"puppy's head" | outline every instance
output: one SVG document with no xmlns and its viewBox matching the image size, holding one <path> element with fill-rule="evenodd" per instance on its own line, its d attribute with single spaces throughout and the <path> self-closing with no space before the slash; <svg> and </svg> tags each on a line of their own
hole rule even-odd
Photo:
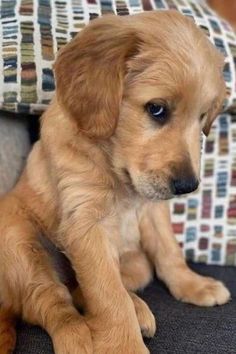
<svg viewBox="0 0 236 354">
<path fill-rule="evenodd" d="M 150 12 L 128 17 L 108 16 L 94 21 L 60 52 L 55 67 L 57 86 L 57 99 L 70 118 L 76 120 L 79 129 L 91 138 L 108 139 L 112 142 L 112 158 L 115 171 L 124 182 L 131 185 L 142 196 L 153 199 L 167 199 L 179 194 L 185 194 L 196 189 L 199 182 L 200 158 L 200 136 L 202 131 L 207 135 L 214 120 L 222 104 L 225 94 L 225 86 L 222 76 L 223 58 L 200 30 L 190 20 L 174 11 Z"/>
</svg>

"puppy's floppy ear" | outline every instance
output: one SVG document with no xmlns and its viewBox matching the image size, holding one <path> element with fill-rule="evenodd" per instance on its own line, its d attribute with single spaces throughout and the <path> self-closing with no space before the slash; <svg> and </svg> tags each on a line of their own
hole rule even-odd
<svg viewBox="0 0 236 354">
<path fill-rule="evenodd" d="M 221 79 L 220 88 L 221 86 L 220 91 L 217 98 L 213 104 L 207 115 L 207 119 L 203 128 L 203 133 L 206 135 L 204 136 L 208 136 L 212 125 L 214 121 L 220 112 L 221 112 L 223 103 L 226 96 L 226 87 L 223 78 Z"/>
<path fill-rule="evenodd" d="M 121 102 L 123 81 L 126 69 L 125 64 L 126 60 L 135 53 L 137 47 L 136 34 L 124 19 L 118 16 L 105 16 L 102 18 L 94 20 L 84 29 L 68 44 L 60 51 L 54 67 L 57 87 L 57 98 L 59 102 L 70 117 L 76 120 L 79 129 L 91 137 L 109 137 L 114 131 L 119 113 L 119 107 Z"/>
</svg>

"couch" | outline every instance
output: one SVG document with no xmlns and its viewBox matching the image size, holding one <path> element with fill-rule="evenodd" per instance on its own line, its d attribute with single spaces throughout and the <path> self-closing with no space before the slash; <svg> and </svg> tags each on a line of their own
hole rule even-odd
<svg viewBox="0 0 236 354">
<path fill-rule="evenodd" d="M 205 308 L 201 308 L 179 302 L 172 297 L 164 285 L 159 280 L 155 279 L 140 295 L 149 305 L 155 316 L 157 321 L 157 331 L 154 338 L 145 340 L 146 345 L 149 349 L 151 354 L 232 354 L 236 353 L 236 268 L 227 266 L 229 267 L 190 264 L 191 268 L 201 274 L 215 277 L 225 283 L 231 291 L 232 297 L 231 302 L 221 307 Z M 14 354 L 54 354 L 51 339 L 41 328 L 32 326 L 19 321 L 17 328 L 17 345 Z"/>
<path fill-rule="evenodd" d="M 157 322 L 157 331 L 154 338 L 145 341 L 151 353 L 156 354 L 232 354 L 236 353 L 236 267 L 198 264 L 190 263 L 190 267 L 200 274 L 214 277 L 224 282 L 231 292 L 232 298 L 231 302 L 221 307 L 205 308 L 201 308 L 191 305 L 182 303 L 174 299 L 162 282 L 156 279 L 142 292 L 139 295 L 148 303 L 156 318 Z M 17 325 L 17 343 L 14 354 L 53 354 L 53 349 L 51 340 L 47 333 L 38 327 L 19 321 Z M 18 167 L 18 174 L 24 164 L 24 160 L 27 154 L 30 142 L 33 143 L 38 137 L 38 132 L 39 128 L 37 119 L 30 120 L 26 116 L 20 123 L 15 120 L 11 121 L 11 125 L 4 132 L 6 136 L 11 139 L 11 143 L 16 142 L 27 137 L 26 142 L 23 146 L 18 145 L 17 150 L 22 158 L 19 163 L 19 159 L 14 160 L 15 149 L 8 149 L 7 157 L 13 161 L 18 161 L 12 167 L 13 171 Z M 54 259 L 58 270 L 65 283 L 71 283 L 72 277 L 68 265 L 59 253 L 51 246 L 47 247 Z M 16 171 L 11 177 L 9 173 L 8 182 L 9 187 L 14 183 Z M 0 121 L 7 117 L 0 111 Z M 0 159 L 0 166 L 2 166 L 1 157 Z"/>
<path fill-rule="evenodd" d="M 184 221 L 188 225 L 179 233 L 180 226 L 184 219 L 180 209 L 189 207 L 191 216 L 194 212 L 191 199 L 186 202 L 178 201 L 173 206 L 175 217 L 174 228 L 188 258 L 193 260 L 212 263 L 216 265 L 209 265 L 190 263 L 190 267 L 201 274 L 212 276 L 224 282 L 232 293 L 232 299 L 230 303 L 221 307 L 207 308 L 200 308 L 176 301 L 170 294 L 162 282 L 156 279 L 139 295 L 149 304 L 157 320 L 157 331 L 155 337 L 145 341 L 151 353 L 190 354 L 218 354 L 236 354 L 236 268 L 229 266 L 221 266 L 225 263 L 236 265 L 236 255 L 235 242 L 228 243 L 235 240 L 235 234 L 230 233 L 235 230 L 234 203 L 231 209 L 227 207 L 228 215 L 230 222 L 229 233 L 223 243 L 218 228 L 211 244 L 212 248 L 204 247 L 206 240 L 216 227 L 213 223 L 209 229 L 203 230 L 203 238 L 193 238 L 193 225 L 197 225 L 199 221 L 191 218 Z M 39 128 L 38 117 L 30 115 L 31 106 L 25 104 L 17 107 L 21 114 L 21 119 L 16 119 L 15 114 L 11 113 L 0 112 L 0 195 L 12 187 L 22 169 L 31 145 L 38 137 Z M 19 320 L 17 327 L 17 344 L 14 354 L 52 354 L 53 350 L 50 338 L 41 328 L 29 325 Z M 215 126 L 207 144 L 208 152 L 211 158 L 212 145 L 219 135 L 222 139 L 221 153 L 225 156 L 230 153 L 235 153 L 233 145 L 226 151 L 225 137 L 232 142 L 227 134 L 233 134 L 231 127 L 235 127 L 236 117 L 232 110 L 230 114 L 222 115 Z M 54 248 L 51 252 L 57 261 L 59 271 L 66 283 L 70 282 L 70 277 L 62 270 L 68 267 L 62 266 L 60 255 Z M 51 79 L 51 71 L 43 70 L 44 76 L 43 86 L 46 92 L 50 91 L 50 96 L 54 88 Z M 1 107 L 6 110 L 13 110 L 12 96 L 5 96 L 11 98 Z M 171 4 L 177 2 L 182 6 L 183 0 L 173 0 L 159 1 L 155 2 Z M 233 158 L 229 167 L 232 174 L 232 180 L 236 179 L 234 172 L 235 163 Z M 213 179 L 210 183 L 219 183 L 220 193 L 225 186 L 221 180 Z M 29 9 L 25 1 L 21 9 L 23 15 L 26 16 Z M 47 28 L 47 23 L 42 21 L 40 28 L 43 34 Z M 219 244 L 224 248 L 227 255 L 223 257 L 219 250 Z M 27 74 L 24 85 L 25 97 L 27 97 Z M 125 11 L 125 4 L 121 2 L 120 11 Z M 91 14 L 95 7 L 95 2 L 90 4 Z M 206 174 L 210 173 L 210 169 L 206 162 Z M 33 112 L 37 113 L 39 106 L 35 105 Z M 41 106 L 47 105 L 48 101 L 44 99 Z M 107 12 L 108 5 L 103 2 L 103 6 Z M 12 71 L 6 80 L 12 80 Z M 48 6 L 49 2 L 45 1 L 42 6 Z M 7 1 L 2 1 L 8 10 Z M 63 45 L 62 36 L 58 45 Z M 232 192 L 236 186 L 233 181 Z M 146 6 L 151 2 L 145 1 Z M 220 220 L 222 224 L 224 214 Z M 49 58 L 49 50 L 46 54 Z M 28 80 L 32 81 L 31 75 Z M 136 6 L 134 1 L 132 6 Z M 208 179 L 207 184 L 209 189 Z"/>
</svg>

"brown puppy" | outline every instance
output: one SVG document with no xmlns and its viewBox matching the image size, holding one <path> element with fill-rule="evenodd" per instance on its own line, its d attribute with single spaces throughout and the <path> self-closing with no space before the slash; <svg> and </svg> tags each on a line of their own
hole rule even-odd
<svg viewBox="0 0 236 354">
<path fill-rule="evenodd" d="M 175 195 L 191 192 L 198 187 L 199 178 L 201 129 L 207 134 L 226 94 L 222 75 L 223 59 L 201 31 L 190 20 L 175 12 L 151 12 L 125 18 L 109 16 L 94 21 L 60 52 L 55 67 L 58 93 L 42 119 L 41 139 L 33 148 L 21 179 L 13 191 L 0 201 L 0 282 L 1 320 L 0 353 L 5 353 L 14 346 L 14 334 L 11 326 L 15 316 L 21 315 L 25 320 L 42 326 L 51 334 L 56 354 L 92 353 L 101 354 L 109 353 L 136 354 L 149 352 L 143 343 L 140 327 L 145 335 L 152 336 L 155 331 L 155 321 L 147 305 L 132 292 L 148 283 L 152 276 L 152 266 L 176 298 L 201 306 L 209 306 L 226 303 L 231 295 L 221 282 L 195 274 L 188 268 L 172 233 L 167 200 Z M 61 283 L 37 237 L 38 232 L 43 232 L 66 253 L 72 264 L 81 287 L 73 296 L 85 304 L 86 314 L 83 318 L 75 308 L 68 290 Z"/>
</svg>

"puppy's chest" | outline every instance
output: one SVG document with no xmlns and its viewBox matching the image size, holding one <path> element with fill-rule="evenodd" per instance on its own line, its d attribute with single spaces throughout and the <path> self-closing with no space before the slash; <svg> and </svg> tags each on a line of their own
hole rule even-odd
<svg viewBox="0 0 236 354">
<path fill-rule="evenodd" d="M 132 204 L 132 205 L 124 207 L 119 210 L 118 219 L 118 223 L 120 238 L 120 253 L 124 253 L 124 252 L 137 249 L 138 246 L 139 248 L 140 238 L 139 221 L 138 217 L 139 207 L 141 207 L 137 204 Z"/>
</svg>

